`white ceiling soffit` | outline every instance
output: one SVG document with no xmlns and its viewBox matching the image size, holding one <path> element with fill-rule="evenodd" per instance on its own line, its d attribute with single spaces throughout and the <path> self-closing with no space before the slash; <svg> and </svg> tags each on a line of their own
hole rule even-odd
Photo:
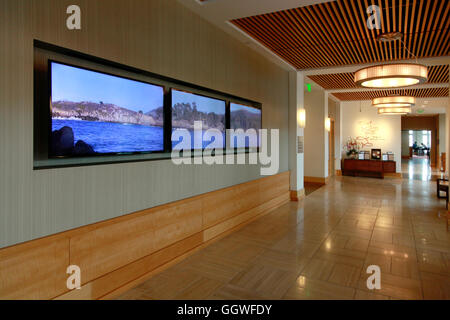
<svg viewBox="0 0 450 320">
<path fill-rule="evenodd" d="M 448 105 L 449 99 L 444 97 L 442 98 L 417 98 L 416 100 L 416 104 L 412 109 L 412 114 L 445 114 L 448 107 Z M 424 110 L 423 113 L 418 113 L 417 111 L 420 110 Z"/>
<path fill-rule="evenodd" d="M 230 20 L 279 11 L 289 9 L 312 5 L 325 2 L 329 2 L 333 0 L 210 0 L 203 2 L 196 0 L 177 0 L 182 4 L 200 16 L 243 42 L 273 62 L 285 69 L 291 71 L 295 71 L 296 69 L 277 55 L 229 22 Z"/>
</svg>

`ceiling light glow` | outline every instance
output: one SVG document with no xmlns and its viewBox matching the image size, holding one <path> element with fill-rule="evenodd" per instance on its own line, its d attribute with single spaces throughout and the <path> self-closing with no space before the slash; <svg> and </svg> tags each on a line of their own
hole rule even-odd
<svg viewBox="0 0 450 320">
<path fill-rule="evenodd" d="M 405 115 L 412 112 L 410 107 L 397 107 L 395 108 L 378 108 L 378 114 L 381 115 Z"/>
<path fill-rule="evenodd" d="M 415 97 L 409 96 L 389 96 L 387 97 L 382 97 L 376 98 L 372 100 L 372 105 L 375 107 L 411 107 L 415 105 L 416 101 Z"/>
<path fill-rule="evenodd" d="M 428 77 L 428 70 L 426 66 L 418 64 L 409 64 L 404 63 L 400 64 L 393 64 L 379 65 L 365 68 L 358 70 L 355 74 L 354 80 L 357 85 L 368 88 L 392 88 L 405 87 L 423 83 L 427 81 Z"/>
</svg>

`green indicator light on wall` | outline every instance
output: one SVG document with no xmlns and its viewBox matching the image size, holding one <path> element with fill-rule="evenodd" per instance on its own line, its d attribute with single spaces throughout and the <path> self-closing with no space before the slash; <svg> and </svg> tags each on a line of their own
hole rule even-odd
<svg viewBox="0 0 450 320">
<path fill-rule="evenodd" d="M 418 108 L 417 113 L 420 114 L 424 113 L 425 110 L 423 109 L 419 109 Z"/>
<path fill-rule="evenodd" d="M 311 84 L 307 83 L 306 86 L 308 92 L 311 92 L 312 89 Z"/>
</svg>

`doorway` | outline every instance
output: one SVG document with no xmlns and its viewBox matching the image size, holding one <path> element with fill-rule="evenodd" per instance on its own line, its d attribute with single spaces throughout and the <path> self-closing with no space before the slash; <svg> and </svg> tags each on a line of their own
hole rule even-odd
<svg viewBox="0 0 450 320">
<path fill-rule="evenodd" d="M 434 180 L 440 175 L 439 156 L 439 147 L 440 119 L 439 115 L 424 115 L 420 116 L 410 115 L 402 116 L 401 121 L 402 133 L 401 131 L 402 165 L 403 178 L 426 181 L 429 180 Z"/>
<path fill-rule="evenodd" d="M 436 148 L 434 144 L 436 140 L 433 137 L 433 130 L 404 130 L 402 133 L 402 172 L 404 177 L 409 179 L 426 181 L 431 180 L 438 174 L 436 167 L 432 161 L 435 157 L 431 157 Z"/>
<path fill-rule="evenodd" d="M 416 159 L 423 159 L 430 160 L 431 151 L 433 146 L 434 151 L 434 144 L 432 147 L 432 131 L 428 130 L 408 130 L 408 137 L 409 147 L 411 148 L 410 153 L 411 158 Z"/>
</svg>

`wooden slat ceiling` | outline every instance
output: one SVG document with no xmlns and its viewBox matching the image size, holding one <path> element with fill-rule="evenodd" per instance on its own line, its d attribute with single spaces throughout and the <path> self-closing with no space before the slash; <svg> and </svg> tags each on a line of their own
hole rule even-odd
<svg viewBox="0 0 450 320">
<path fill-rule="evenodd" d="M 336 98 L 342 101 L 369 100 L 379 97 L 394 95 L 404 95 L 413 96 L 417 98 L 427 98 L 448 97 L 449 93 L 449 88 L 447 87 L 445 88 L 435 88 L 413 89 L 407 89 L 385 90 L 368 91 L 356 92 L 346 92 L 332 93 Z"/>
<path fill-rule="evenodd" d="M 307 77 L 325 89 L 329 90 L 332 89 L 337 89 L 358 88 L 354 81 L 354 73 L 340 73 L 336 74 L 311 75 Z M 429 78 L 427 83 L 449 83 L 449 66 L 447 65 L 428 66 Z"/>
<path fill-rule="evenodd" d="M 230 21 L 236 26 L 257 40 L 279 56 L 299 70 L 316 68 L 401 60 L 414 58 L 409 52 L 418 58 L 442 56 L 449 56 L 449 49 L 450 0 L 339 0 L 320 4 L 238 19 Z M 365 24 L 369 16 L 366 12 L 366 8 L 373 4 L 379 6 L 381 10 L 381 29 L 369 30 Z M 398 41 L 389 43 L 380 43 L 376 39 L 380 33 L 399 31 L 404 34 L 403 45 Z"/>
</svg>

